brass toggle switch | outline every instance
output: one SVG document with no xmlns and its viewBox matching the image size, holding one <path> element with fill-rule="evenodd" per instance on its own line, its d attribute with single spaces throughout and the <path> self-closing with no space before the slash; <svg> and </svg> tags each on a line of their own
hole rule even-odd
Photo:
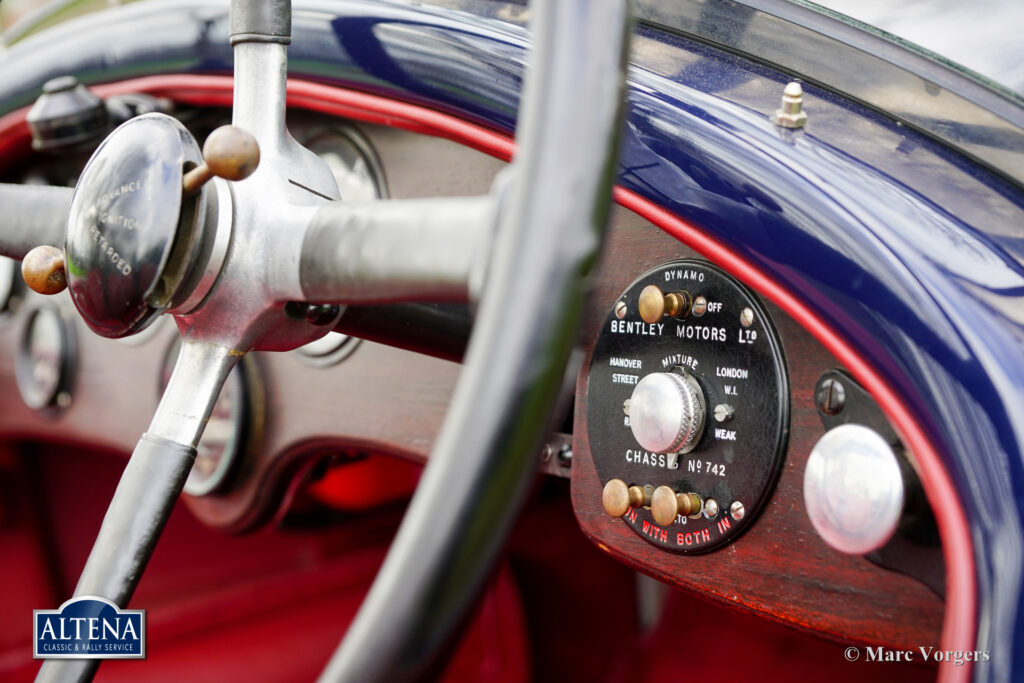
<svg viewBox="0 0 1024 683">
<path fill-rule="evenodd" d="M 611 517 L 622 517 L 629 509 L 650 505 L 654 489 L 650 486 L 641 487 L 637 486 L 627 486 L 621 479 L 612 479 L 604 487 L 602 497 L 603 508 Z"/>
<path fill-rule="evenodd" d="M 686 290 L 665 294 L 655 285 L 649 285 L 641 291 L 638 301 L 638 308 L 641 318 L 649 324 L 655 323 L 665 316 L 686 318 L 689 314 L 692 304 L 692 297 Z"/>
<path fill-rule="evenodd" d="M 703 503 L 699 495 L 695 493 L 677 493 L 671 488 L 667 486 L 659 486 L 653 493 L 651 501 L 651 508 L 654 521 L 661 526 L 668 526 L 676 520 L 677 515 L 692 516 L 699 514 L 702 509 Z"/>
</svg>

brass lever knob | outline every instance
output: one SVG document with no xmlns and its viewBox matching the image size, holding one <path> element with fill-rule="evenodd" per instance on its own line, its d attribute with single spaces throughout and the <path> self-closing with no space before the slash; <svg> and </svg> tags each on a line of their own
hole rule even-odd
<svg viewBox="0 0 1024 683">
<path fill-rule="evenodd" d="M 703 504 L 700 496 L 694 493 L 677 493 L 671 488 L 667 486 L 659 486 L 654 492 L 651 499 L 651 509 L 654 520 L 659 526 L 667 526 L 675 521 L 677 515 L 690 516 L 697 514 L 702 508 Z"/>
<path fill-rule="evenodd" d="M 249 133 L 234 126 L 227 125 L 216 129 L 208 137 L 203 147 L 204 162 L 187 173 L 183 179 L 183 190 L 187 195 L 198 191 L 204 184 L 215 176 L 232 181 L 242 180 L 250 176 L 257 168 L 260 160 L 260 151 L 256 139 Z"/>
<path fill-rule="evenodd" d="M 627 486 L 621 479 L 612 479 L 604 487 L 602 497 L 603 508 L 611 517 L 622 517 L 631 508 L 635 508 L 651 504 L 652 487 L 648 486 L 643 488 L 637 486 Z"/>
<path fill-rule="evenodd" d="M 61 292 L 67 287 L 64 252 L 60 249 L 47 245 L 43 245 L 34 248 L 23 258 L 21 269 L 23 278 L 29 287 L 40 294 L 51 295 Z"/>
<path fill-rule="evenodd" d="M 692 303 L 692 297 L 686 290 L 664 294 L 657 285 L 648 285 L 642 290 L 638 300 L 638 308 L 641 318 L 650 325 L 659 321 L 663 316 L 678 317 L 685 317 L 689 314 Z"/>
</svg>

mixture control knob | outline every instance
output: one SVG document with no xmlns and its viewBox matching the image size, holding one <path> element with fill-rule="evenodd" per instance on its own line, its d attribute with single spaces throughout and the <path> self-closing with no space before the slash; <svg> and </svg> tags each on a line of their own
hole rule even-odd
<svg viewBox="0 0 1024 683">
<path fill-rule="evenodd" d="M 629 417 L 631 430 L 638 443 L 645 449 L 653 453 L 687 453 L 695 447 L 699 440 L 705 424 L 706 403 L 701 388 L 693 377 L 684 373 L 673 372 L 669 373 L 653 373 L 642 378 L 635 387 L 629 400 Z"/>
<path fill-rule="evenodd" d="M 807 462 L 804 480 L 804 498 L 808 515 L 816 531 L 830 546 L 844 553 L 863 554 L 871 552 L 886 544 L 898 526 L 904 506 L 905 488 L 899 460 L 887 441 L 875 431 L 863 425 L 843 424 L 829 431 L 814 445 Z"/>
</svg>

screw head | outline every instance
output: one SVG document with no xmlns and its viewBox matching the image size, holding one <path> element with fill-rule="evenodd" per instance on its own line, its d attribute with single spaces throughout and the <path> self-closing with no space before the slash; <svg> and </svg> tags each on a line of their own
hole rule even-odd
<svg viewBox="0 0 1024 683">
<path fill-rule="evenodd" d="M 734 501 L 730 506 L 730 513 L 732 517 L 735 521 L 739 521 L 743 519 L 745 515 L 745 507 L 741 501 Z"/>
<path fill-rule="evenodd" d="M 846 396 L 845 388 L 842 383 L 834 378 L 830 377 L 822 382 L 817 389 L 815 398 L 818 409 L 828 415 L 835 415 L 842 411 L 845 406 Z"/>
<path fill-rule="evenodd" d="M 707 299 L 703 296 L 697 296 L 694 300 L 691 312 L 695 316 L 700 317 L 707 311 Z"/>
<path fill-rule="evenodd" d="M 710 519 L 717 517 L 720 511 L 719 506 L 716 500 L 712 498 L 708 498 L 705 502 L 704 507 L 704 514 Z"/>
<path fill-rule="evenodd" d="M 742 310 L 741 314 L 740 319 L 741 324 L 745 327 L 749 327 L 753 323 L 754 319 L 754 313 L 752 309 L 747 307 Z"/>
<path fill-rule="evenodd" d="M 627 304 L 623 301 L 618 301 L 615 306 L 614 310 L 615 314 L 618 319 L 622 319 L 626 316 L 627 312 Z"/>
<path fill-rule="evenodd" d="M 558 451 L 557 458 L 559 465 L 563 467 L 570 467 L 572 463 L 573 453 L 570 445 L 564 443 Z"/>
<path fill-rule="evenodd" d="M 734 409 L 730 405 L 722 403 L 715 406 L 714 411 L 714 419 L 719 423 L 723 423 L 731 420 L 734 416 Z"/>
</svg>

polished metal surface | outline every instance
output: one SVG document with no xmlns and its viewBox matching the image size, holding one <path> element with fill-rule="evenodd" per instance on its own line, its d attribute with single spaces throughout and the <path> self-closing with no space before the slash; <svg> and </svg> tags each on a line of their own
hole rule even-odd
<svg viewBox="0 0 1024 683">
<path fill-rule="evenodd" d="M 32 249 L 40 245 L 63 246 L 66 226 L 73 193 L 71 188 L 37 185 L 20 185 L 0 183 L 0 204 L 3 208 L 3 238 L 0 242 L 0 255 L 20 260 Z"/>
<path fill-rule="evenodd" d="M 653 453 L 687 453 L 697 444 L 704 427 L 706 408 L 702 390 L 695 380 L 688 374 L 674 372 L 670 373 L 654 373 L 644 376 L 636 385 L 629 400 L 629 424 L 634 437 L 643 448 Z"/>
<path fill-rule="evenodd" d="M 196 446 L 196 457 L 183 488 L 184 493 L 194 496 L 207 495 L 221 488 L 240 459 L 244 449 L 250 445 L 246 443 L 253 418 L 253 398 L 249 384 L 255 372 L 245 366 L 251 358 L 243 358 L 230 372 L 211 411 L 202 435 Z M 160 393 L 165 391 L 180 354 L 181 342 L 176 338 L 168 349 L 161 374 Z"/>
<path fill-rule="evenodd" d="M 834 428 L 821 437 L 810 453 L 804 476 L 804 500 L 808 516 L 819 535 L 833 548 L 848 554 L 865 554 L 882 547 L 891 537 L 900 521 L 905 499 L 904 484 L 897 457 L 884 438 L 868 427 L 850 423 Z"/>
<path fill-rule="evenodd" d="M 70 296 L 86 323 L 98 334 L 116 339 L 141 330 L 174 302 L 202 243 L 206 192 L 183 198 L 182 181 L 185 167 L 202 163 L 201 153 L 191 134 L 180 122 L 168 116 L 155 113 L 135 118 L 118 127 L 97 149 L 82 172 L 72 200 L 64 243 Z"/>
<path fill-rule="evenodd" d="M 303 298 L 313 301 L 360 303 L 386 303 L 398 301 L 468 301 L 478 295 L 488 258 L 493 224 L 495 220 L 494 199 L 479 197 L 332 204 L 319 209 L 311 221 L 302 246 L 300 266 Z"/>
</svg>

